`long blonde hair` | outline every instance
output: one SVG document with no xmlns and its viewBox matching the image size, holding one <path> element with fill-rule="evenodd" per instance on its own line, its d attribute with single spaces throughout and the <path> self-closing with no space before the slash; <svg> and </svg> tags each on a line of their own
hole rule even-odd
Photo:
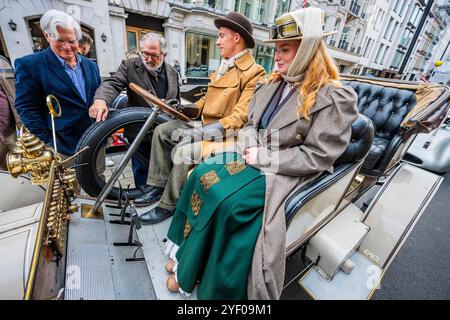
<svg viewBox="0 0 450 320">
<path fill-rule="evenodd" d="M 315 54 L 311 60 L 305 72 L 305 76 L 299 87 L 298 108 L 298 114 L 309 120 L 310 111 L 316 100 L 318 91 L 325 85 L 328 84 L 332 85 L 338 88 L 343 87 L 339 80 L 340 80 L 339 72 L 334 60 L 327 51 L 324 41 L 322 39 Z M 273 72 L 268 78 L 267 82 L 271 83 L 282 80 L 281 75 L 277 72 Z"/>
</svg>

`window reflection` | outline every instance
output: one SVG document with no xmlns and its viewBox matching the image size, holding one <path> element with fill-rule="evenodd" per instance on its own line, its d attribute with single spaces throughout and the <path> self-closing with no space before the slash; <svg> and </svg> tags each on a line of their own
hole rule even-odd
<svg viewBox="0 0 450 320">
<path fill-rule="evenodd" d="M 265 23 L 267 19 L 267 16 L 269 8 L 269 0 L 236 0 L 235 5 L 235 11 L 239 12 L 247 17 L 252 20 L 258 22 Z"/>
<path fill-rule="evenodd" d="M 191 77 L 207 77 L 219 67 L 220 57 L 218 49 L 215 43 L 217 38 L 215 37 L 199 34 L 188 32 L 186 34 L 186 76 Z"/>
<path fill-rule="evenodd" d="M 217 37 L 210 36 L 191 32 L 186 32 L 186 62 L 185 71 L 187 77 L 196 78 L 206 78 L 218 68 L 220 63 L 220 54 L 216 44 Z M 267 73 L 271 73 L 273 66 L 274 49 L 273 47 L 257 45 L 252 51 L 252 53 L 257 63 L 264 67 Z"/>
</svg>

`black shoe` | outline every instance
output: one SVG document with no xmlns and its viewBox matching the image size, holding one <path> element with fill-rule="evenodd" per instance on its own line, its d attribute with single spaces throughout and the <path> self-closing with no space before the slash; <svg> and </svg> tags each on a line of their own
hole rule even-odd
<svg viewBox="0 0 450 320">
<path fill-rule="evenodd" d="M 164 189 L 165 188 L 153 187 L 151 190 L 142 196 L 133 200 L 136 207 L 141 207 L 148 206 L 158 201 L 161 197 L 163 193 Z"/>
<path fill-rule="evenodd" d="M 171 209 L 173 210 L 162 208 L 158 206 L 143 214 L 139 217 L 139 221 L 143 224 L 146 225 L 151 224 L 155 224 L 161 222 L 166 219 L 170 217 L 174 214 L 175 210 L 176 209 Z"/>
</svg>

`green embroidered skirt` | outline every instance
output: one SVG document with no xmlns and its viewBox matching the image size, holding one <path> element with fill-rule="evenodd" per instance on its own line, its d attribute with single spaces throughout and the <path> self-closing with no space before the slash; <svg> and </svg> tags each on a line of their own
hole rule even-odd
<svg viewBox="0 0 450 320">
<path fill-rule="evenodd" d="M 224 153 L 214 157 L 208 158 L 194 169 L 185 185 L 168 232 L 168 237 L 178 248 L 175 255 L 177 263 L 176 268 L 176 276 L 181 289 L 190 294 L 199 281 L 199 288 L 196 296 L 200 299 L 247 299 L 247 279 L 251 264 L 255 244 L 261 228 L 265 198 L 265 176 L 258 170 L 246 164 L 239 154 L 232 153 Z"/>
</svg>

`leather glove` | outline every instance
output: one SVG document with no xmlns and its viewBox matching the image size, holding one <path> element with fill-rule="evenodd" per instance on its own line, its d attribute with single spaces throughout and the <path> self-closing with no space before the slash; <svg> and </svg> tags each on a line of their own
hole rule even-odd
<svg viewBox="0 0 450 320">
<path fill-rule="evenodd" d="M 184 114 L 191 119 L 196 119 L 200 116 L 200 112 L 201 110 L 193 103 L 185 105 L 183 105 L 176 99 L 170 99 L 165 102 L 174 108 L 178 111 Z"/>
<path fill-rule="evenodd" d="M 192 128 L 184 130 L 181 141 L 192 143 L 202 141 L 222 141 L 225 134 L 225 130 L 219 121 L 213 122 L 203 126 L 199 127 Z"/>
</svg>

